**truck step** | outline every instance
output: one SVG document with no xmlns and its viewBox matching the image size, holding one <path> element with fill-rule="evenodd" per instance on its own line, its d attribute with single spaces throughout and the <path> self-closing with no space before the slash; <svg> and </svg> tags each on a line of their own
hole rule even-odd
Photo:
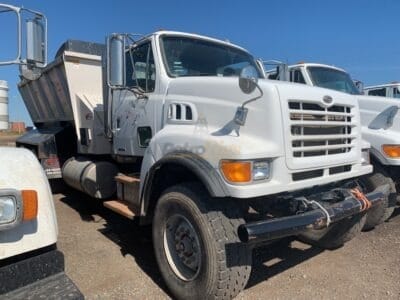
<svg viewBox="0 0 400 300">
<path fill-rule="evenodd" d="M 128 203 L 131 203 L 132 207 L 139 207 L 140 203 L 139 198 L 140 180 L 139 176 L 133 175 L 129 175 L 121 174 L 121 173 L 114 177 L 117 185 L 117 196 L 118 200 L 124 201 Z"/>
<path fill-rule="evenodd" d="M 136 183 L 140 183 L 140 178 L 135 176 L 130 176 L 123 174 L 118 174 L 115 178 L 116 181 L 122 183 L 132 184 Z"/>
<path fill-rule="evenodd" d="M 130 219 L 134 218 L 136 214 L 132 208 L 132 204 L 127 201 L 121 200 L 111 200 L 103 202 L 104 207 L 105 207 L 121 215 Z"/>
</svg>

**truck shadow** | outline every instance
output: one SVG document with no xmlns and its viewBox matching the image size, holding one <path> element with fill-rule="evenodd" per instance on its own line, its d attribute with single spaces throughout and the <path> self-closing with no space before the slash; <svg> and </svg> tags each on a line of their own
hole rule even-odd
<svg viewBox="0 0 400 300">
<path fill-rule="evenodd" d="M 393 213 L 389 219 L 389 221 L 400 215 L 400 205 L 398 205 L 395 209 Z"/>
<path fill-rule="evenodd" d="M 302 263 L 323 252 L 325 250 L 315 247 L 309 246 L 297 241 L 293 238 L 288 238 L 269 245 L 254 249 L 253 252 L 253 258 L 252 271 L 246 288 L 249 288 L 269 279 L 293 267 Z"/>
<path fill-rule="evenodd" d="M 139 267 L 167 294 L 171 296 L 162 278 L 157 265 L 153 250 L 151 231 L 151 226 L 140 227 L 137 222 L 125 218 L 105 208 L 100 201 L 93 199 L 78 192 L 72 191 L 68 191 L 59 200 L 78 212 L 83 222 L 103 222 L 103 228 L 98 229 L 99 232 L 120 247 L 121 256 L 131 255 Z M 252 272 L 248 283 L 246 289 L 256 285 L 273 277 L 317 255 L 323 251 L 318 248 L 307 246 L 299 242 L 292 242 L 292 238 L 266 246 L 254 249 L 253 254 L 253 261 Z"/>
<path fill-rule="evenodd" d="M 120 247 L 120 252 L 123 257 L 130 255 L 135 261 L 138 266 L 167 294 L 172 297 L 167 288 L 158 269 L 156 259 L 153 250 L 151 226 L 139 226 L 136 220 L 133 221 L 117 214 L 104 207 L 101 201 L 92 198 L 82 193 L 75 191 L 69 190 L 64 192 L 62 197 L 59 200 L 76 211 L 84 222 L 95 222 L 102 223 L 102 228 L 97 229 L 99 232 Z"/>
</svg>

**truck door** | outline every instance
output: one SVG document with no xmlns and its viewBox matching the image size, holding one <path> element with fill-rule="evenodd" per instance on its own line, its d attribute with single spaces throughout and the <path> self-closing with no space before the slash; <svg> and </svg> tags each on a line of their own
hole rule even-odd
<svg viewBox="0 0 400 300">
<path fill-rule="evenodd" d="M 154 132 L 154 116 L 151 116 L 154 110 L 153 108 L 156 88 L 156 72 L 152 47 L 150 39 L 129 50 L 126 51 L 126 86 L 130 88 L 122 90 L 115 94 L 113 98 L 112 117 L 112 123 L 114 135 L 114 141 L 113 145 L 115 154 L 130 156 L 143 156 L 146 148 Z"/>
</svg>

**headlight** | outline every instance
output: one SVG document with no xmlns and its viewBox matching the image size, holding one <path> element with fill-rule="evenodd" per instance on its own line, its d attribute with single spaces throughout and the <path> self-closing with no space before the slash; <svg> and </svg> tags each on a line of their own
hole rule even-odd
<svg viewBox="0 0 400 300">
<path fill-rule="evenodd" d="M 226 180 L 231 183 L 249 183 L 253 181 L 259 181 L 268 179 L 270 176 L 270 162 L 266 160 L 260 161 L 261 160 L 253 161 L 246 161 L 226 160 L 222 160 L 220 164 L 220 169 Z"/>
<path fill-rule="evenodd" d="M 267 161 L 257 161 L 253 163 L 253 168 L 252 172 L 253 176 L 253 180 L 256 181 L 268 179 L 270 175 L 270 163 Z"/>
<path fill-rule="evenodd" d="M 14 197 L 10 196 L 1 196 L 0 199 L 0 225 L 2 224 L 6 224 L 11 223 L 16 220 L 17 214 L 17 207 L 16 200 Z"/>
<path fill-rule="evenodd" d="M 36 219 L 38 212 L 38 198 L 36 190 L 24 190 L 20 191 L 12 189 L 0 189 L 0 231 L 9 229 L 14 227 L 22 221 L 30 221 Z"/>
<path fill-rule="evenodd" d="M 21 221 L 22 217 L 22 201 L 21 194 L 19 191 L 11 189 L 0 189 L 0 230 L 8 229 L 15 226 Z"/>
<path fill-rule="evenodd" d="M 370 163 L 370 153 L 369 149 L 363 149 L 361 153 L 361 164 L 364 165 L 369 165 Z"/>
</svg>

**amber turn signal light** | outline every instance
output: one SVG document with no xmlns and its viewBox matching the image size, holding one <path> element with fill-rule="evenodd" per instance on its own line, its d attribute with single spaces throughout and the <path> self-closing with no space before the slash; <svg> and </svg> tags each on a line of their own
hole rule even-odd
<svg viewBox="0 0 400 300">
<path fill-rule="evenodd" d="M 246 161 L 236 161 L 222 160 L 220 166 L 220 168 L 223 174 L 227 181 L 234 183 L 243 183 L 250 182 L 252 178 L 251 163 L 252 162 Z"/>
<path fill-rule="evenodd" d="M 388 157 L 393 158 L 400 158 L 400 145 L 383 145 L 382 148 L 383 151 Z"/>
<path fill-rule="evenodd" d="M 38 209 L 38 199 L 37 192 L 34 190 L 22 190 L 21 193 L 23 205 L 23 221 L 30 221 L 36 218 L 37 217 Z"/>
</svg>

